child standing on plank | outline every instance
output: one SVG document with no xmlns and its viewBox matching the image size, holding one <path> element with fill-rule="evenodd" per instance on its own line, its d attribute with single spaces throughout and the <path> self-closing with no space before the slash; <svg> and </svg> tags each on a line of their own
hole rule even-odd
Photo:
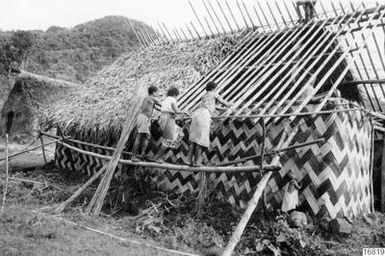
<svg viewBox="0 0 385 256">
<path fill-rule="evenodd" d="M 209 81 L 206 86 L 206 93 L 202 96 L 200 105 L 197 110 L 193 113 L 192 117 L 192 121 L 190 126 L 189 139 L 192 143 L 189 154 L 189 165 L 195 165 L 198 163 L 199 157 L 202 153 L 203 149 L 209 147 L 210 141 L 211 116 L 215 111 L 216 107 L 216 103 L 218 102 L 226 106 L 230 106 L 230 103 L 222 99 L 215 91 L 216 86 L 217 86 L 215 82 Z"/>
<path fill-rule="evenodd" d="M 298 191 L 301 187 L 298 183 L 296 178 L 293 172 L 291 170 L 288 174 L 290 178 L 289 184 L 286 188 L 285 193 L 283 199 L 282 206 L 281 208 L 282 212 L 288 212 L 295 209 L 298 205 L 299 204 L 299 200 Z"/>
<path fill-rule="evenodd" d="M 179 110 L 177 103 L 177 96 L 179 95 L 179 91 L 176 87 L 172 87 L 168 89 L 166 99 L 162 102 L 161 107 L 161 112 L 159 120 L 159 125 L 162 132 L 163 142 L 160 151 L 156 154 L 155 159 L 159 159 L 163 154 L 166 149 L 170 147 L 175 147 L 179 138 L 182 133 L 181 128 L 176 124 L 175 119 L 176 114 L 181 114 L 186 113 Z"/>
<path fill-rule="evenodd" d="M 143 101 L 141 106 L 139 115 L 138 116 L 136 125 L 138 130 L 138 136 L 136 137 L 133 149 L 133 153 L 137 155 L 144 156 L 149 140 L 151 137 L 150 130 L 151 122 L 151 118 L 154 110 L 156 106 L 160 106 L 160 102 L 155 98 L 155 95 L 158 90 L 158 88 L 154 86 L 150 86 L 148 89 L 148 95 Z M 139 161 L 138 157 L 135 156 L 131 159 L 134 161 Z M 139 153 L 139 148 L 141 149 Z"/>
</svg>

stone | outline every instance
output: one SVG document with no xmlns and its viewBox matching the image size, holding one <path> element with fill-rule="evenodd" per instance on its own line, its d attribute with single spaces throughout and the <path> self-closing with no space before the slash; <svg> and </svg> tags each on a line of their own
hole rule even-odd
<svg viewBox="0 0 385 256">
<path fill-rule="evenodd" d="M 345 219 L 339 218 L 335 218 L 337 219 L 332 219 L 329 223 L 329 225 L 330 231 L 336 234 L 343 235 L 347 235 L 351 234 L 352 230 L 352 227 L 350 223 Z"/>
<path fill-rule="evenodd" d="M 307 217 L 305 213 L 297 211 L 293 211 L 290 215 L 290 222 L 291 222 L 293 226 L 298 227 L 305 227 L 307 224 Z"/>
</svg>

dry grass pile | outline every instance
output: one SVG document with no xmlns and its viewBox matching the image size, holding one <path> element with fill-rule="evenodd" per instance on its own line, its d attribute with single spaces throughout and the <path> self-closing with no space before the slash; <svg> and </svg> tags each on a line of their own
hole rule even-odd
<svg viewBox="0 0 385 256">
<path fill-rule="evenodd" d="M 242 35 L 237 35 L 174 45 L 169 45 L 147 48 L 137 52 L 131 52 L 120 58 L 114 63 L 100 71 L 97 76 L 91 79 L 83 86 L 64 99 L 45 111 L 45 118 L 41 122 L 50 123 L 58 123 L 65 131 L 70 132 L 82 130 L 87 130 L 88 135 L 95 138 L 107 136 L 115 136 L 119 134 L 128 107 L 133 101 L 138 85 L 143 84 L 147 86 L 153 85 L 159 87 L 162 95 L 171 86 L 176 86 L 182 91 L 196 82 L 225 58 L 236 46 Z"/>
</svg>

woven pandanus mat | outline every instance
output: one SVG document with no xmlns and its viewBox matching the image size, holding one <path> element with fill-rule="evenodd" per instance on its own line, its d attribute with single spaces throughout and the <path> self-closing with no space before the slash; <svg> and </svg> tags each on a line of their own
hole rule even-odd
<svg viewBox="0 0 385 256">
<path fill-rule="evenodd" d="M 318 216 L 325 215 L 332 217 L 341 216 L 353 217 L 370 211 L 370 167 L 372 126 L 369 118 L 363 111 L 352 111 L 313 116 L 298 117 L 291 121 L 284 119 L 276 123 L 267 123 L 266 149 L 275 149 L 282 137 L 290 138 L 289 145 L 312 141 L 324 137 L 324 142 L 287 151 L 279 155 L 279 160 L 282 165 L 282 169 L 274 174 L 268 183 L 265 193 L 265 200 L 268 208 L 273 209 L 280 208 L 284 192 L 289 181 L 288 172 L 292 170 L 302 184 L 299 195 L 300 203 L 300 208 Z M 253 155 L 259 155 L 262 138 L 262 127 L 260 121 L 245 118 L 218 120 L 213 122 L 210 148 L 202 154 L 203 161 L 207 166 Z M 256 185 L 260 178 L 259 172 L 253 173 L 233 172 L 235 173 L 215 173 L 207 174 L 210 197 L 216 197 L 228 201 L 233 204 L 244 207 L 252 196 Z M 188 194 L 198 194 L 199 174 L 195 173 L 165 170 L 150 169 L 145 171 L 160 188 Z M 100 169 L 103 164 L 102 160 L 80 154 L 58 145 L 56 151 L 56 162 L 60 168 L 79 171 L 89 175 Z M 188 123 L 183 123 L 183 128 L 185 136 L 178 148 L 167 150 L 163 156 L 164 161 L 173 163 L 186 164 L 189 149 L 188 132 Z M 153 156 L 160 150 L 161 140 L 156 138 L 150 142 L 148 155 Z M 108 155 L 110 151 L 92 148 L 88 146 L 72 144 L 82 149 Z M 245 165 L 260 164 L 249 160 Z M 270 162 L 272 157 L 267 157 L 266 162 Z M 312 111 L 311 105 L 306 111 Z"/>
</svg>

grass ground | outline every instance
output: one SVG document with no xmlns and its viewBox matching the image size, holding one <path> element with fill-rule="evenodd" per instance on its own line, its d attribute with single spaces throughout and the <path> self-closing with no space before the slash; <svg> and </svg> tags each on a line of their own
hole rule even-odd
<svg viewBox="0 0 385 256">
<path fill-rule="evenodd" d="M 168 195 L 161 193 L 140 192 L 127 189 L 134 186 L 116 186 L 111 189 L 106 203 L 107 209 L 99 216 L 90 216 L 83 213 L 95 187 L 89 188 L 65 213 L 55 216 L 51 208 L 69 197 L 87 179 L 80 177 L 63 177 L 52 165 L 45 168 L 25 171 L 14 169 L 11 176 L 22 180 L 12 180 L 8 190 L 5 211 L 0 218 L 0 255 L 179 255 L 173 252 L 151 248 L 155 246 L 201 255 L 218 255 L 229 239 L 238 222 L 243 211 L 222 203 L 210 201 L 203 207 L 200 216 L 194 211 L 195 201 L 175 195 Z M 284 216 L 273 213 L 266 217 L 261 213 L 256 212 L 249 223 L 236 250 L 236 255 L 277 255 L 332 255 L 361 255 L 362 247 L 385 247 L 385 216 L 379 213 L 370 214 L 364 219 L 358 219 L 353 222 L 353 231 L 351 235 L 342 236 L 331 233 L 323 220 L 313 220 L 309 218 L 309 224 L 304 228 L 293 228 Z M 124 241 L 83 228 L 58 219 L 57 217 L 122 238 L 129 239 Z M 116 207 L 115 201 L 122 193 L 136 200 L 131 200 Z M 127 241 L 132 240 L 151 245 L 145 246 Z M 33 212 L 38 209 L 46 215 Z M 1 179 L 0 187 L 1 191 L 4 183 Z M 34 181 L 34 183 L 26 182 L 21 179 Z M 0 171 L 4 172 L 1 165 Z"/>
</svg>

